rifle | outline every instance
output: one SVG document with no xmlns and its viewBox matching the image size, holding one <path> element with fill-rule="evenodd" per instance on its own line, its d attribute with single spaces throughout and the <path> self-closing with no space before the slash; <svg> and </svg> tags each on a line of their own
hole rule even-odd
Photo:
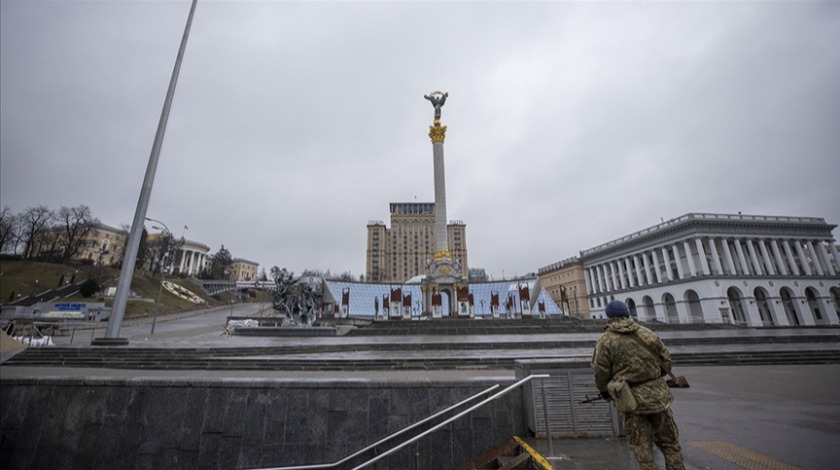
<svg viewBox="0 0 840 470">
<path fill-rule="evenodd" d="M 588 397 L 588 395 L 585 395 L 586 399 L 579 402 L 581 404 L 586 404 L 601 400 L 606 401 L 611 401 L 612 397 L 606 392 L 599 392 L 599 394 L 592 398 Z"/>
</svg>

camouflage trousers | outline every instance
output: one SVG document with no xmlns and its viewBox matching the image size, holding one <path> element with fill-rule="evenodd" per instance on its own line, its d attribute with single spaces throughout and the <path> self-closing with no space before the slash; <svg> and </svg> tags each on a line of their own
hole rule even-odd
<svg viewBox="0 0 840 470">
<path fill-rule="evenodd" d="M 679 439 L 679 433 L 671 410 L 668 409 L 660 413 L 652 414 L 628 414 L 624 415 L 625 432 L 628 442 L 636 457 L 640 470 L 657 470 L 653 454 L 652 444 L 655 443 L 664 456 L 667 470 L 685 470 Z"/>
</svg>

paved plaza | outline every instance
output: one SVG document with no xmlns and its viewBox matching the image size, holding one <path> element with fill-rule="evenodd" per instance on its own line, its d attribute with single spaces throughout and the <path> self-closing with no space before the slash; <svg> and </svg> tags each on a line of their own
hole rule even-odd
<svg viewBox="0 0 840 470">
<path fill-rule="evenodd" d="M 840 458 L 840 364 L 803 365 L 685 366 L 676 365 L 676 372 L 688 378 L 692 388 L 673 390 L 676 398 L 673 407 L 679 428 L 688 470 L 711 469 L 835 469 Z M 234 381 L 267 380 L 285 382 L 329 381 L 414 382 L 425 380 L 440 382 L 499 380 L 510 383 L 515 371 L 502 369 L 418 371 L 411 370 L 317 371 L 254 371 L 220 370 L 173 371 L 47 367 L 20 367 L 0 365 L 0 379 L 78 379 L 87 380 L 123 378 L 135 380 L 210 381 Z M 213 348 L 282 345 L 367 344 L 373 342 L 444 342 L 456 340 L 450 337 L 432 336 L 423 338 L 345 337 L 244 337 L 223 335 L 224 320 L 230 315 L 243 316 L 258 313 L 259 305 L 247 304 L 195 314 L 158 318 L 155 335 L 150 335 L 150 323 L 142 321 L 124 325 L 122 335 L 130 339 L 129 347 L 202 347 Z M 623 438 L 530 441 L 558 469 L 636 468 L 631 454 Z M 56 345 L 88 347 L 91 332 L 77 331 L 71 345 L 69 336 L 55 338 Z M 542 350 L 553 357 L 566 356 L 583 360 L 592 352 L 586 348 Z M 751 330 L 715 332 L 663 332 L 663 340 L 694 334 L 753 334 Z M 598 334 L 576 333 L 569 339 L 594 341 Z M 526 354 L 527 348 L 514 351 L 493 351 L 494 354 Z M 486 341 L 487 337 L 459 338 L 457 342 Z M 430 354 L 422 349 L 402 354 Z M 767 345 L 747 345 L 742 348 L 763 348 Z M 818 330 L 837 335 L 836 329 Z M 469 354 L 490 354 L 478 349 Z M 528 341 L 523 337 L 505 339 Z"/>
</svg>

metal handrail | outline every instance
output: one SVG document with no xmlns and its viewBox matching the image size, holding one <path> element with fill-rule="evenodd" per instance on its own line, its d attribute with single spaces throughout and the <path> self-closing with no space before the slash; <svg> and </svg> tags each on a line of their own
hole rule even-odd
<svg viewBox="0 0 840 470">
<path fill-rule="evenodd" d="M 352 469 L 359 470 L 366 467 L 403 448 L 438 430 L 451 422 L 455 421 L 490 402 L 497 399 L 533 379 L 538 378 L 549 378 L 550 374 L 533 374 L 520 380 L 504 389 L 462 412 L 446 420 L 424 432 L 381 454 Z"/>
<path fill-rule="evenodd" d="M 352 454 L 347 456 L 340 460 L 332 463 L 303 465 L 301 466 L 276 467 L 261 469 L 262 470 L 304 470 L 323 469 L 335 467 L 344 463 L 368 451 L 381 444 L 444 414 L 469 402 L 499 387 L 499 383 L 488 388 L 449 407 L 425 418 L 394 433 Z"/>
</svg>

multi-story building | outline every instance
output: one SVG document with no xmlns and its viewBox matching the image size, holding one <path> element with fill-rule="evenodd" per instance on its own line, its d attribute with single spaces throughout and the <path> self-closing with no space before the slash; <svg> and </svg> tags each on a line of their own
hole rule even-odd
<svg viewBox="0 0 840 470">
<path fill-rule="evenodd" d="M 593 317 L 603 317 L 606 304 L 613 299 L 623 300 L 639 320 L 677 323 L 733 323 L 755 326 L 837 325 L 840 308 L 840 255 L 832 235 L 833 226 L 819 218 L 691 213 L 580 252 L 584 272 L 590 310 Z"/>
<path fill-rule="evenodd" d="M 109 266 L 117 264 L 121 262 L 124 254 L 124 250 L 128 235 L 126 230 L 116 228 L 100 223 L 95 223 L 92 228 L 86 235 L 78 251 L 73 258 L 75 260 L 89 260 L 98 265 L 104 265 Z"/>
<path fill-rule="evenodd" d="M 99 222 L 93 222 L 78 233 L 73 241 L 74 249 L 69 259 L 73 261 L 90 263 L 100 266 L 111 266 L 121 262 L 128 233 L 124 230 L 108 226 Z M 68 237 L 62 227 L 54 227 L 37 234 L 33 242 L 30 256 L 56 260 L 62 259 L 68 244 Z"/>
<path fill-rule="evenodd" d="M 366 270 L 365 279 L 369 282 L 387 282 L 402 283 L 415 276 L 425 273 L 426 268 L 435 255 L 435 203 L 390 203 L 390 229 L 381 221 L 372 221 L 368 223 Z M 451 259 L 459 263 L 462 277 L 468 277 L 468 264 L 466 234 L 466 225 L 461 221 L 450 221 L 447 225 L 448 245 Z"/>
<path fill-rule="evenodd" d="M 245 259 L 235 258 L 232 262 L 230 268 L 230 274 L 229 279 L 236 281 L 252 281 L 257 280 L 259 264 Z"/>
<path fill-rule="evenodd" d="M 587 299 L 587 292 L 585 278 L 585 272 L 580 258 L 573 257 L 539 269 L 539 284 L 551 297 L 566 315 L 582 318 L 590 318 L 590 311 Z"/>
</svg>

